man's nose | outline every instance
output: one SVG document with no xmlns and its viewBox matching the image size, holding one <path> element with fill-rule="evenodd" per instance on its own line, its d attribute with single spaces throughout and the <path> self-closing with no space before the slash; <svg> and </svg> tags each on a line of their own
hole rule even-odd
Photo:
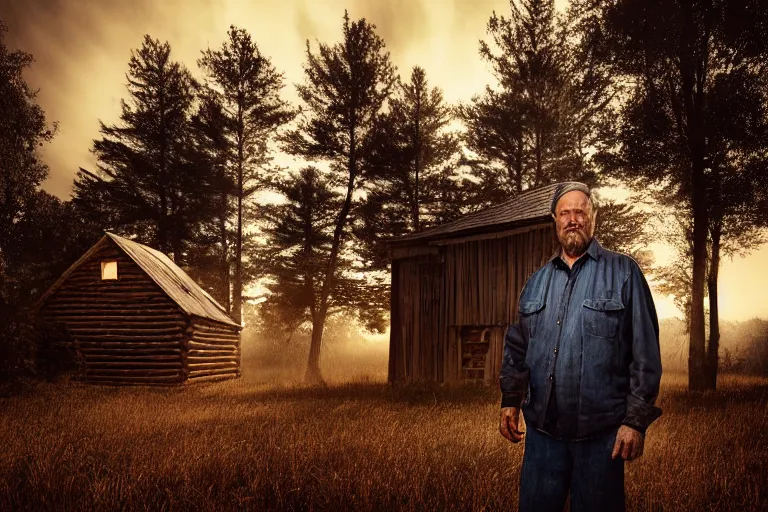
<svg viewBox="0 0 768 512">
<path fill-rule="evenodd" d="M 579 215 L 575 213 L 568 213 L 567 216 L 567 222 L 568 226 L 574 225 L 578 225 L 579 223 Z"/>
</svg>

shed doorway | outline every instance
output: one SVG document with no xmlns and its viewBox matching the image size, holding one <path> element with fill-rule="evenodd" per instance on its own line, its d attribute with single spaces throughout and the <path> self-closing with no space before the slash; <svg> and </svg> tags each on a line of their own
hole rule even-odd
<svg viewBox="0 0 768 512">
<path fill-rule="evenodd" d="M 504 328 L 497 326 L 460 326 L 459 331 L 461 362 L 460 375 L 462 381 L 480 383 L 488 385 L 497 382 L 501 361 L 503 345 Z"/>
</svg>

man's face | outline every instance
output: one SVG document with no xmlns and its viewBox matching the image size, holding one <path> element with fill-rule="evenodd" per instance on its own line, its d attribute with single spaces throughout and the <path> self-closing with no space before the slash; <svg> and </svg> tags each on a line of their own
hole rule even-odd
<svg viewBox="0 0 768 512">
<path fill-rule="evenodd" d="M 555 210 L 556 231 L 560 243 L 565 253 L 571 257 L 578 257 L 585 252 L 592 238 L 594 230 L 591 206 L 587 195 L 580 191 L 572 191 L 565 194 L 558 200 Z"/>
</svg>

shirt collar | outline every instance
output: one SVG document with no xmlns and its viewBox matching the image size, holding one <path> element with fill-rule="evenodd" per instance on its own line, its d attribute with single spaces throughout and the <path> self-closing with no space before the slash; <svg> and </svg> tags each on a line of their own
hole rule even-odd
<svg viewBox="0 0 768 512">
<path fill-rule="evenodd" d="M 587 248 L 586 252 L 590 257 L 596 261 L 600 260 L 602 249 L 602 247 L 597 240 L 594 236 Z M 548 263 L 557 263 L 558 258 L 565 265 L 565 261 L 561 258 L 562 247 L 558 247 L 558 248 L 553 254 L 548 261 Z"/>
</svg>

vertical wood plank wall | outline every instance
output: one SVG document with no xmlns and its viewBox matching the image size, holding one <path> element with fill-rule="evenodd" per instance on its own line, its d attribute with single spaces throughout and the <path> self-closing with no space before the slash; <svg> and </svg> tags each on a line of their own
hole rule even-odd
<svg viewBox="0 0 768 512">
<path fill-rule="evenodd" d="M 556 248 L 556 241 L 551 224 L 541 224 L 528 231 L 501 238 L 492 238 L 447 244 L 440 247 L 440 254 L 409 257 L 392 260 L 391 338 L 390 342 L 389 381 L 431 379 L 441 382 L 457 381 L 461 375 L 461 351 L 459 335 L 462 326 L 482 326 L 491 328 L 491 340 L 486 362 L 485 382 L 497 381 L 506 327 L 517 320 L 517 305 L 519 294 L 527 278 L 549 258 Z"/>
<path fill-rule="evenodd" d="M 441 298 L 443 275 L 440 255 L 421 255 L 392 262 L 392 291 L 389 370 L 389 381 L 403 380 L 434 379 L 443 363 L 443 355 L 440 350 Z"/>
</svg>

